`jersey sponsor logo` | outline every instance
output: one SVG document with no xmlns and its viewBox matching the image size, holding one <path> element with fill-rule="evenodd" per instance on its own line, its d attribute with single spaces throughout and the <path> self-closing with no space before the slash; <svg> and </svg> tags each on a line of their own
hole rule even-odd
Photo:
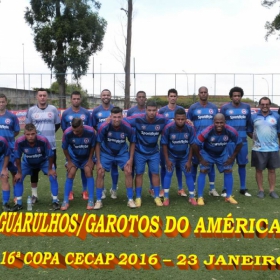
<svg viewBox="0 0 280 280">
<path fill-rule="evenodd" d="M 126 142 L 123 138 L 123 141 L 122 139 L 108 138 L 107 139 L 108 142 L 113 142 L 117 144 L 122 144 Z"/>
<path fill-rule="evenodd" d="M 187 140 L 181 139 L 183 140 L 172 141 L 172 144 L 176 145 L 177 144 L 188 144 L 188 140 Z"/>
<path fill-rule="evenodd" d="M 32 155 L 25 155 L 26 158 L 39 158 L 43 156 L 42 154 L 36 154 Z"/>
<path fill-rule="evenodd" d="M 9 119 L 5 119 L 5 123 L 8 124 L 12 123 L 11 122 L 11 120 Z"/>
<path fill-rule="evenodd" d="M 213 115 L 201 115 L 203 116 L 198 116 L 199 121 L 201 119 L 213 119 Z"/>
<path fill-rule="evenodd" d="M 246 116 L 242 115 L 238 115 L 234 116 L 230 116 L 230 118 L 231 120 L 236 119 L 246 119 Z"/>
<path fill-rule="evenodd" d="M 155 131 L 156 129 L 157 131 L 160 130 L 160 126 L 158 125 L 156 125 L 155 127 Z"/>
<path fill-rule="evenodd" d="M 89 139 L 87 138 L 85 138 L 84 140 L 84 144 L 85 142 L 86 144 L 89 143 Z"/>
<path fill-rule="evenodd" d="M 41 153 L 41 148 L 39 146 L 37 149 L 37 152 Z"/>
<path fill-rule="evenodd" d="M 9 129 L 9 126 L 5 125 L 0 125 L 0 129 Z"/>
<path fill-rule="evenodd" d="M 154 136 L 158 136 L 159 134 L 159 132 L 149 132 L 141 131 L 140 133 L 141 135 Z"/>
<path fill-rule="evenodd" d="M 224 141 L 228 141 L 228 136 L 226 134 L 223 138 Z"/>
<path fill-rule="evenodd" d="M 88 147 L 88 145 L 84 145 L 80 144 L 82 145 L 74 145 L 74 148 L 77 149 L 87 149 Z"/>
<path fill-rule="evenodd" d="M 99 122 L 100 123 L 106 121 L 106 118 L 102 118 L 104 119 L 99 119 L 98 123 Z"/>
</svg>

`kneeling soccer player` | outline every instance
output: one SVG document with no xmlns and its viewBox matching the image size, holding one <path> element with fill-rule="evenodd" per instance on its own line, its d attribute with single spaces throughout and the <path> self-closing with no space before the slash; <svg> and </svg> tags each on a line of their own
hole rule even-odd
<svg viewBox="0 0 280 280">
<path fill-rule="evenodd" d="M 66 158 L 66 162 L 65 166 L 67 170 L 67 176 L 64 189 L 64 200 L 61 207 L 63 211 L 67 210 L 69 206 L 69 194 L 72 190 L 73 186 L 73 182 L 78 168 L 83 169 L 87 180 L 88 198 L 87 210 L 92 210 L 94 206 L 94 186 L 93 171 L 94 165 L 93 158 L 96 141 L 96 135 L 94 130 L 91 126 L 83 125 L 83 122 L 81 118 L 73 118 L 71 123 L 71 127 L 67 128 L 63 134 L 62 145 L 63 151 Z"/>
<path fill-rule="evenodd" d="M 14 190 L 17 203 L 11 208 L 11 211 L 17 211 L 23 209 L 22 203 L 23 185 L 24 178 L 28 175 L 32 175 L 33 170 L 38 169 L 43 171 L 43 173 L 49 177 L 50 185 L 52 196 L 52 202 L 53 210 L 61 209 L 57 199 L 58 193 L 58 188 L 57 175 L 53 163 L 53 158 L 54 156 L 53 151 L 47 138 L 41 135 L 37 135 L 36 128 L 33 124 L 25 124 L 24 135 L 18 138 L 15 143 L 15 155 L 16 165 L 18 170 L 14 180 L 16 184 Z"/>
<path fill-rule="evenodd" d="M 111 108 L 111 121 L 102 124 L 98 131 L 96 150 L 97 168 L 97 187 L 96 192 L 97 200 L 93 208 L 97 210 L 103 207 L 101 199 L 103 187 L 104 187 L 104 179 L 105 171 L 109 172 L 112 168 L 113 164 L 117 165 L 125 172 L 125 182 L 128 200 L 127 206 L 134 209 L 136 206 L 133 200 L 133 191 L 132 184 L 133 186 L 132 173 L 133 159 L 135 147 L 135 132 L 129 124 L 122 120 L 122 109 L 118 107 Z M 130 143 L 129 152 L 128 150 L 128 146 L 126 142 L 126 138 Z"/>
<path fill-rule="evenodd" d="M 198 205 L 204 205 L 203 194 L 205 183 L 205 179 L 206 175 L 215 163 L 220 173 L 224 172 L 224 185 L 226 188 L 227 197 L 226 195 L 225 201 L 233 204 L 237 204 L 237 201 L 231 196 L 232 192 L 233 184 L 232 168 L 236 156 L 242 147 L 242 141 L 237 132 L 234 128 L 225 124 L 225 118 L 223 114 L 219 113 L 214 116 L 214 125 L 209 126 L 200 133 L 197 137 L 194 144 L 192 146 L 193 150 L 198 158 L 200 163 L 200 173 L 198 179 Z M 227 146 L 230 141 L 235 144 L 235 148 L 232 154 L 230 155 Z"/>
<path fill-rule="evenodd" d="M 186 123 L 186 114 L 184 108 L 180 108 L 175 111 L 175 117 L 173 122 L 165 126 L 162 134 L 161 141 L 162 146 L 165 159 L 166 167 L 166 171 L 163 184 L 164 190 L 164 198 L 163 205 L 168 207 L 169 203 L 169 191 L 171 183 L 174 167 L 178 166 L 180 167 L 180 171 L 184 173 L 190 196 L 189 201 L 192 205 L 198 205 L 194 197 L 194 183 L 193 178 L 191 172 L 191 166 L 192 150 L 188 148 L 194 143 L 194 137 L 195 133 L 193 127 L 187 124 Z"/>
</svg>

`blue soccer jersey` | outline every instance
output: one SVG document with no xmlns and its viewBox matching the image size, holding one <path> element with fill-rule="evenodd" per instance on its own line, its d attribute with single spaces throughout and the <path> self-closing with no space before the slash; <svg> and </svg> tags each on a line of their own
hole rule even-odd
<svg viewBox="0 0 280 280">
<path fill-rule="evenodd" d="M 92 127 L 85 125 L 83 128 L 83 132 L 81 136 L 78 137 L 78 136 L 73 133 L 72 127 L 67 128 L 64 133 L 63 135 L 62 142 L 62 147 L 64 150 L 68 150 L 70 156 L 74 161 L 81 162 L 87 162 L 89 158 L 90 152 L 90 151 L 94 146 L 95 148 L 96 140 L 96 135 L 94 130 Z"/>
<path fill-rule="evenodd" d="M 165 126 L 169 121 L 162 115 L 157 114 L 153 122 L 152 123 L 148 121 L 145 114 L 138 114 L 124 119 L 136 130 L 136 142 L 135 151 L 147 155 L 151 155 L 157 153 L 159 150 L 158 145 L 158 141 L 159 137 Z"/>
<path fill-rule="evenodd" d="M 0 136 L 4 137 L 7 141 L 9 145 L 9 148 L 13 150 L 14 149 L 15 141 L 14 133 L 20 131 L 20 128 L 18 118 L 13 114 L 9 111 L 7 109 L 3 115 L 0 115 Z"/>
<path fill-rule="evenodd" d="M 175 111 L 180 108 L 186 110 L 183 107 L 176 105 L 175 109 L 170 109 L 168 106 L 168 105 L 165 106 L 159 109 L 158 113 L 164 115 L 167 119 L 174 120 L 175 115 Z"/>
<path fill-rule="evenodd" d="M 98 131 L 101 125 L 111 114 L 111 109 L 115 106 L 111 105 L 108 109 L 106 109 L 101 105 L 95 108 L 94 107 L 91 117 L 91 123 L 93 127 L 96 131 Z"/>
<path fill-rule="evenodd" d="M 253 135 L 253 143 L 252 150 L 262 152 L 271 152 L 278 151 L 279 149 L 278 137 L 278 133 L 280 133 L 280 117 L 278 113 L 270 111 L 266 117 L 262 115 L 261 111 L 258 111 L 256 114 L 252 115 L 251 122 L 254 128 Z"/>
<path fill-rule="evenodd" d="M 168 155 L 176 159 L 180 159 L 185 158 L 188 156 L 189 152 L 189 145 L 193 144 L 195 139 L 194 136 L 195 135 L 194 128 L 187 124 L 184 125 L 183 128 L 179 129 L 177 127 L 175 123 L 176 122 L 169 123 L 171 124 L 166 125 L 162 133 L 161 140 L 161 145 L 167 145 L 168 149 Z"/>
<path fill-rule="evenodd" d="M 21 157 L 23 153 L 23 157 L 22 161 L 28 164 L 31 168 L 36 169 L 44 162 L 49 160 L 47 159 L 53 156 L 53 152 L 50 144 L 46 137 L 39 135 L 36 136 L 35 145 L 31 146 L 24 135 L 23 135 L 16 140 L 15 145 L 15 159 L 21 158 Z"/>
<path fill-rule="evenodd" d="M 70 128 L 73 118 L 81 118 L 83 122 L 83 126 L 84 125 L 92 126 L 90 112 L 86 109 L 82 107 L 80 107 L 79 111 L 73 111 L 72 107 L 70 107 L 63 112 L 61 120 L 61 127 L 64 132 L 69 126 Z"/>
<path fill-rule="evenodd" d="M 207 152 L 210 156 L 215 157 L 221 157 L 226 150 L 227 145 L 230 141 L 236 144 L 237 145 L 243 142 L 242 141 L 242 140 L 239 136 L 237 131 L 232 127 L 228 125 L 225 125 L 222 131 L 219 133 L 216 132 L 214 125 L 211 125 L 202 131 L 197 137 L 195 141 L 195 143 L 201 147 L 202 147 L 203 144 L 203 150 Z"/>
<path fill-rule="evenodd" d="M 204 129 L 213 124 L 213 120 L 215 115 L 218 113 L 218 109 L 216 105 L 210 102 L 209 102 L 205 105 L 204 106 L 199 103 L 201 102 L 198 102 L 192 105 L 191 105 L 189 109 L 187 114 L 187 118 L 191 120 L 193 123 L 197 135 L 201 133 Z"/>
<path fill-rule="evenodd" d="M 97 142 L 99 142 L 101 146 L 101 152 L 111 155 L 115 157 L 120 156 L 128 152 L 128 146 L 126 142 L 126 138 L 131 143 L 135 143 L 136 139 L 134 130 L 127 122 L 123 121 L 122 121 L 119 127 L 115 128 L 112 124 L 113 123 L 103 123 L 99 129 L 98 131 Z"/>
<path fill-rule="evenodd" d="M 220 111 L 225 117 L 226 123 L 231 126 L 235 128 L 238 132 L 239 136 L 242 138 L 243 142 L 247 142 L 247 132 L 248 132 L 252 131 L 251 124 L 251 109 L 249 104 L 243 103 L 241 102 L 238 107 L 234 106 L 231 102 L 222 106 Z"/>
<path fill-rule="evenodd" d="M 144 109 L 139 109 L 138 105 L 135 106 L 131 108 L 127 111 L 127 115 L 125 116 L 129 117 L 132 116 L 136 114 L 141 114 L 146 112 L 146 111 L 145 107 Z"/>
<path fill-rule="evenodd" d="M 4 137 L 0 136 L 0 160 L 1 162 L 4 158 L 5 157 L 10 155 L 11 151 L 9 147 L 9 145 L 7 141 Z"/>
</svg>

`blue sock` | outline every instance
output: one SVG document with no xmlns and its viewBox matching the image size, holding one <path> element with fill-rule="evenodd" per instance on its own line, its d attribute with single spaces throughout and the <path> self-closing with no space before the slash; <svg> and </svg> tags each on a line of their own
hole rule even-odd
<svg viewBox="0 0 280 280">
<path fill-rule="evenodd" d="M 150 183 L 150 189 L 152 190 L 153 189 L 152 178 L 152 174 L 149 170 L 148 172 Z"/>
<path fill-rule="evenodd" d="M 126 190 L 127 196 L 129 200 L 132 199 L 133 199 L 133 188 L 131 187 L 127 187 Z"/>
<path fill-rule="evenodd" d="M 10 190 L 2 190 L 2 197 L 3 203 L 2 201 L 3 205 L 4 205 L 9 202 L 10 196 Z"/>
<path fill-rule="evenodd" d="M 68 204 L 69 202 L 69 197 L 68 199 L 70 191 L 72 191 L 73 185 L 73 181 L 74 179 L 67 178 L 65 182 L 64 191 L 64 202 L 65 200 Z"/>
<path fill-rule="evenodd" d="M 227 194 L 227 198 L 228 198 L 232 195 L 233 183 L 233 178 L 232 173 L 224 173 L 224 185 L 226 189 Z"/>
<path fill-rule="evenodd" d="M 161 165 L 160 173 L 160 177 L 162 186 L 163 189 L 163 184 L 166 173 L 166 169 L 165 165 Z"/>
<path fill-rule="evenodd" d="M 208 174 L 209 180 L 210 190 L 216 189 L 215 188 L 215 168 L 213 164 L 212 166 L 209 173 Z"/>
<path fill-rule="evenodd" d="M 194 165 L 194 163 L 191 168 L 191 172 L 193 177 L 193 181 L 196 182 L 197 173 L 198 165 Z"/>
<path fill-rule="evenodd" d="M 154 186 L 154 196 L 155 198 L 159 197 L 160 190 L 160 186 Z"/>
<path fill-rule="evenodd" d="M 167 171 L 163 181 L 164 194 L 164 198 L 169 198 L 169 191 L 171 183 L 171 179 L 172 179 L 173 172 L 169 172 Z M 169 190 L 167 191 L 164 190 Z"/>
<path fill-rule="evenodd" d="M 185 172 L 186 180 L 186 184 L 188 188 L 188 191 L 193 193 L 194 191 L 194 187 L 195 189 L 193 178 L 191 173 L 189 172 Z"/>
<path fill-rule="evenodd" d="M 246 189 L 246 170 L 245 166 L 240 167 L 239 165 L 238 170 L 240 181 L 240 189 L 242 189 L 242 190 Z"/>
<path fill-rule="evenodd" d="M 86 178 L 87 180 L 87 186 L 89 198 L 88 200 L 90 201 L 94 201 L 94 178 L 92 177 Z"/>
<path fill-rule="evenodd" d="M 138 187 L 135 188 L 136 194 L 136 198 L 141 198 L 142 190 L 142 186 Z"/>
<path fill-rule="evenodd" d="M 50 186 L 51 190 L 51 194 L 56 197 L 58 196 L 58 185 L 57 178 L 52 177 L 54 176 L 49 176 Z M 57 202 L 57 197 L 55 200 L 53 197 L 53 202 Z"/>
<path fill-rule="evenodd" d="M 112 185 L 112 190 L 115 190 L 116 192 L 117 188 L 119 174 L 118 171 L 118 166 L 114 164 L 113 163 L 111 171 Z"/>
<path fill-rule="evenodd" d="M 16 198 L 17 196 L 17 204 L 22 205 L 22 201 L 23 189 L 23 185 L 22 181 L 18 181 L 20 182 L 17 182 L 14 188 L 14 193 Z"/>
<path fill-rule="evenodd" d="M 203 195 L 205 183 L 206 174 L 205 173 L 201 173 L 200 171 L 198 178 L 198 183 L 197 181 L 198 187 L 198 197 L 203 197 Z"/>
<path fill-rule="evenodd" d="M 182 172 L 180 167 L 176 167 L 176 174 L 178 185 L 178 190 L 181 190 L 183 188 L 182 179 Z"/>
<path fill-rule="evenodd" d="M 104 189 L 100 188 L 96 188 L 96 194 L 97 200 L 101 201 L 102 194 L 102 190 Z"/>
<path fill-rule="evenodd" d="M 87 179 L 85 175 L 85 173 L 83 169 L 81 169 L 81 175 L 82 185 L 83 191 L 87 191 Z"/>
</svg>

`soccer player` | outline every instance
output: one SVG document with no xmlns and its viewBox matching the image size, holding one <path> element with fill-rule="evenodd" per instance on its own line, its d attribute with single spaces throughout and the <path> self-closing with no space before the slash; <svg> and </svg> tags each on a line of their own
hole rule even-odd
<svg viewBox="0 0 280 280">
<path fill-rule="evenodd" d="M 158 140 L 161 133 L 166 124 L 170 121 L 162 115 L 157 114 L 157 104 L 153 100 L 149 100 L 146 104 L 146 114 L 138 114 L 124 119 L 136 130 L 136 143 L 135 150 L 134 159 L 136 178 L 136 196 L 135 203 L 137 207 L 141 207 L 142 202 L 141 197 L 142 191 L 143 177 L 143 173 L 145 172 L 145 168 L 146 162 L 152 174 L 152 181 L 154 188 L 154 200 L 157 206 L 163 206 L 162 202 L 159 196 L 160 190 L 159 164 L 160 158 L 158 144 Z"/>
<path fill-rule="evenodd" d="M 44 89 L 39 89 L 36 96 L 37 100 L 37 105 L 31 106 L 27 112 L 25 123 L 27 124 L 31 123 L 35 125 L 36 129 L 38 135 L 44 135 L 48 140 L 52 148 L 54 155 L 53 162 L 56 169 L 56 140 L 55 135 L 56 131 L 60 128 L 60 118 L 59 113 L 56 107 L 47 103 L 48 96 L 48 92 Z M 34 169 L 32 173 L 31 179 L 32 195 L 32 204 L 36 203 L 38 200 L 38 193 L 37 189 L 39 169 Z"/>
<path fill-rule="evenodd" d="M 232 192 L 233 184 L 232 168 L 236 156 L 242 147 L 242 140 L 239 136 L 237 131 L 232 127 L 225 124 L 225 118 L 223 114 L 219 113 L 214 116 L 214 124 L 203 130 L 197 137 L 195 142 L 192 146 L 193 150 L 198 158 L 200 165 L 200 173 L 198 177 L 198 205 L 204 205 L 203 193 L 205 184 L 205 180 L 206 174 L 210 171 L 215 163 L 220 173 L 224 172 L 224 185 L 226 188 L 227 195 L 225 201 L 233 204 L 237 204 L 237 201 L 231 196 Z M 235 148 L 232 153 L 232 149 L 227 149 L 228 144 L 231 140 L 235 144 Z"/>
<path fill-rule="evenodd" d="M 8 144 L 7 140 L 4 137 L 0 136 L 0 171 L 1 169 L 0 178 L 2 190 L 2 210 L 8 212 L 10 211 L 9 198 L 10 200 L 10 186 L 8 178 L 9 178 L 8 173 L 8 169 L 9 159 L 11 151 Z"/>
<path fill-rule="evenodd" d="M 226 123 L 231 126 L 235 128 L 238 132 L 243 142 L 242 150 L 237 155 L 236 159 L 238 166 L 238 171 L 240 182 L 240 193 L 246 196 L 251 196 L 246 187 L 246 165 L 248 162 L 248 153 L 247 132 L 252 131 L 251 127 L 251 109 L 250 105 L 245 103 L 241 102 L 242 96 L 243 98 L 244 93 L 243 89 L 239 87 L 235 87 L 230 90 L 229 95 L 232 102 L 226 104 L 222 106 L 220 111 L 225 117 Z M 224 188 L 221 195 L 226 198 L 226 193 Z M 234 150 L 234 146 L 232 142 L 230 144 Z"/>
<path fill-rule="evenodd" d="M 159 109 L 158 113 L 163 115 L 167 118 L 171 120 L 175 119 L 174 118 L 174 114 L 177 109 L 180 108 L 185 109 L 182 107 L 177 105 L 176 103 L 178 98 L 178 94 L 176 89 L 173 88 L 168 90 L 168 105 L 165 106 Z M 182 173 L 181 168 L 179 163 L 175 166 L 178 185 L 178 195 L 183 197 L 187 196 L 183 188 L 182 179 Z M 165 158 L 162 147 L 160 149 L 160 156 L 161 176 L 161 180 L 162 184 L 163 184 L 166 172 L 166 167 Z"/>
<path fill-rule="evenodd" d="M 131 208 L 135 208 L 136 206 L 133 200 L 133 191 L 132 184 L 133 186 L 132 173 L 133 159 L 135 147 L 135 132 L 129 124 L 122 120 L 122 109 L 118 107 L 111 108 L 111 121 L 108 123 L 106 122 L 101 125 L 98 131 L 96 150 L 97 168 L 97 191 L 96 189 L 97 200 L 94 206 L 94 209 L 100 209 L 102 206 L 101 195 L 102 197 L 102 190 L 104 186 L 104 181 L 105 169 L 108 173 L 114 164 L 119 166 L 124 171 L 125 177 L 125 184 L 127 193 L 128 201 L 127 205 Z M 126 140 L 127 138 L 130 143 L 129 150 Z"/>
<path fill-rule="evenodd" d="M 12 175 L 13 179 L 14 179 L 15 174 L 17 173 L 17 169 L 14 162 L 14 155 L 15 137 L 19 134 L 20 128 L 18 119 L 16 116 L 6 109 L 7 105 L 7 98 L 5 94 L 0 93 L 0 136 L 4 137 L 8 143 L 9 147 L 11 153 L 9 157 L 8 169 Z M 6 187 L 4 191 L 3 189 L 3 198 L 5 195 L 5 200 L 9 201 L 10 197 L 10 187 L 8 190 Z M 3 200 L 4 202 L 4 197 Z"/>
<path fill-rule="evenodd" d="M 103 122 L 110 116 L 110 112 L 111 110 L 114 106 L 110 103 L 111 101 L 111 94 L 110 90 L 106 89 L 102 90 L 102 91 L 100 96 L 102 104 L 98 107 L 94 108 L 91 116 L 91 120 L 93 128 L 97 131 L 98 131 Z M 117 165 L 113 165 L 111 170 L 112 186 L 110 190 L 111 198 L 116 200 L 117 196 L 117 192 L 118 176 L 119 176 L 118 169 Z M 106 192 L 105 187 L 102 192 L 102 199 L 106 199 Z"/>
<path fill-rule="evenodd" d="M 93 126 L 91 124 L 91 119 L 89 111 L 81 106 L 82 98 L 81 93 L 78 91 L 73 91 L 71 95 L 71 107 L 70 107 L 63 112 L 61 120 L 61 127 L 64 133 L 68 127 L 71 127 L 71 125 L 73 118 L 81 118 L 83 122 L 83 125 Z M 82 196 L 84 200 L 88 200 L 87 183 L 87 179 L 84 172 L 84 169 L 81 169 L 81 173 L 82 185 L 83 189 Z M 73 200 L 74 198 L 74 194 L 72 190 L 69 194 L 69 200 Z"/>
<path fill-rule="evenodd" d="M 54 154 L 51 146 L 47 138 L 41 135 L 37 135 L 36 127 L 32 124 L 25 124 L 24 135 L 20 137 L 16 140 L 15 147 L 15 153 L 16 165 L 18 170 L 15 176 L 15 183 L 16 181 L 15 189 L 16 203 L 11 209 L 11 211 L 18 211 L 23 209 L 22 202 L 23 186 L 23 182 L 26 175 L 32 175 L 33 170 L 38 169 L 43 171 L 43 173 L 49 177 L 50 185 L 52 196 L 52 202 L 53 210 L 61 209 L 57 199 L 58 194 L 58 190 L 57 175 L 55 170 L 53 166 Z"/>
<path fill-rule="evenodd" d="M 143 91 L 138 91 L 136 95 L 136 97 L 137 105 L 128 109 L 127 113 L 127 117 L 134 116 L 132 115 L 138 114 L 145 113 L 145 104 L 147 99 L 146 97 L 146 93 Z"/>
<path fill-rule="evenodd" d="M 253 139 L 253 142 L 251 158 L 251 166 L 255 167 L 256 173 L 256 179 L 259 191 L 257 196 L 262 199 L 265 197 L 263 185 L 263 170 L 267 168 L 268 170 L 269 195 L 273 198 L 279 198 L 278 194 L 275 192 L 276 176 L 275 169 L 280 167 L 279 149 L 280 141 L 280 118 L 278 114 L 270 110 L 271 100 L 267 97 L 262 97 L 259 101 L 259 105 L 260 109 L 257 113 L 252 115 L 251 121 L 253 128 L 253 133 L 248 133 L 249 137 Z"/>
<path fill-rule="evenodd" d="M 166 125 L 162 133 L 161 139 L 161 143 L 165 160 L 166 167 L 166 171 L 165 176 L 162 182 L 164 189 L 164 198 L 163 205 L 168 207 L 169 203 L 169 191 L 171 183 L 173 173 L 175 166 L 180 167 L 180 172 L 184 173 L 190 196 L 189 201 L 192 205 L 198 205 L 194 197 L 194 185 L 193 178 L 191 172 L 191 165 L 192 151 L 190 147 L 194 142 L 195 135 L 194 128 L 186 123 L 186 113 L 184 108 L 179 108 L 175 110 L 174 122 Z"/>
<path fill-rule="evenodd" d="M 213 124 L 214 116 L 218 113 L 218 109 L 216 105 L 208 101 L 209 96 L 207 87 L 203 86 L 199 88 L 198 93 L 199 101 L 189 107 L 191 108 L 188 109 L 187 118 L 192 121 L 195 128 L 196 135 L 198 135 L 207 127 Z M 208 194 L 214 196 L 219 196 L 219 195 L 215 188 L 215 170 L 213 165 L 213 167 L 208 174 L 209 180 L 210 189 Z M 197 169 L 199 162 L 195 155 L 192 162 L 192 171 L 194 183 L 196 182 Z"/>
<path fill-rule="evenodd" d="M 71 127 L 67 128 L 63 134 L 62 145 L 63 151 L 66 158 L 67 179 L 66 180 L 64 190 L 64 200 L 61 207 L 63 211 L 67 210 L 69 206 L 69 194 L 72 190 L 73 186 L 73 181 L 75 177 L 76 172 L 78 168 L 83 169 L 87 179 L 88 199 L 87 210 L 92 210 L 94 206 L 94 186 L 93 171 L 94 165 L 93 158 L 96 141 L 96 135 L 94 130 L 91 126 L 83 125 L 83 119 L 74 117 L 71 123 Z"/>
</svg>

